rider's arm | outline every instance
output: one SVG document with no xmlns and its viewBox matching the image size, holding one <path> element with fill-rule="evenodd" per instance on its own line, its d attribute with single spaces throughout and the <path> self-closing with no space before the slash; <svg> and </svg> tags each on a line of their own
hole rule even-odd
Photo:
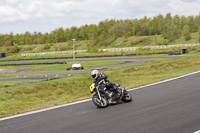
<svg viewBox="0 0 200 133">
<path fill-rule="evenodd" d="M 96 86 L 100 83 L 101 84 L 103 82 L 110 82 L 106 79 L 108 78 L 103 72 L 102 75 L 101 73 L 97 79 L 94 79 L 93 84 L 94 82 Z"/>
<path fill-rule="evenodd" d="M 102 80 L 103 79 L 106 81 L 108 77 L 103 73 L 102 73 L 98 79 L 98 82 Z"/>
<path fill-rule="evenodd" d="M 96 87 L 98 83 L 96 79 L 94 79 L 93 82 L 95 85 Z"/>
</svg>

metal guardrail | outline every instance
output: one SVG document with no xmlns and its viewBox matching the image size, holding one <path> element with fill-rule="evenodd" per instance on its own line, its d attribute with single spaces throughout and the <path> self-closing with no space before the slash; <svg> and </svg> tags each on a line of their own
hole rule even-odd
<svg viewBox="0 0 200 133">
<path fill-rule="evenodd" d="M 157 49 L 173 48 L 174 47 L 187 47 L 196 46 L 200 46 L 200 43 L 197 43 L 193 44 L 185 44 L 169 45 L 153 46 L 149 46 L 137 47 L 133 47 L 119 48 L 115 48 L 101 49 L 97 49 L 100 51 L 132 51 L 140 48 L 144 48 Z M 22 53 L 21 56 L 29 56 L 42 55 L 57 54 L 73 53 L 73 51 L 58 51 L 54 52 L 48 52 L 32 53 Z M 76 52 L 85 52 L 88 50 L 76 50 Z"/>
</svg>

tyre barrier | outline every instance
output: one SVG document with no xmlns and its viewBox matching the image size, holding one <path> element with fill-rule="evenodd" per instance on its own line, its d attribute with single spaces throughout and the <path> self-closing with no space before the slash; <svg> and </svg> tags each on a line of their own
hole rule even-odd
<svg viewBox="0 0 200 133">
<path fill-rule="evenodd" d="M 12 66 L 25 65 L 31 65 L 44 64 L 67 64 L 67 62 L 65 61 L 38 61 L 34 62 L 23 62 L 9 63 L 0 63 L 0 66 Z"/>
<path fill-rule="evenodd" d="M 61 74 L 57 75 L 59 74 L 54 75 L 56 74 L 52 75 L 47 75 L 35 76 L 37 75 L 33 76 L 26 76 L 26 75 L 21 77 L 19 76 L 15 77 L 17 78 L 12 78 L 0 79 L 0 83 L 2 81 L 44 81 L 57 79 L 66 77 L 75 76 L 73 75 L 87 74 L 91 72 L 79 72 L 77 73 L 71 73 Z"/>
</svg>

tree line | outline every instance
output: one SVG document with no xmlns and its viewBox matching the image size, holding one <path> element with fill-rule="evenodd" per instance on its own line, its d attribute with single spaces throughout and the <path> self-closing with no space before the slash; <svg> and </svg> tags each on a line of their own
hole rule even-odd
<svg viewBox="0 0 200 133">
<path fill-rule="evenodd" d="M 162 35 L 163 38 L 171 41 L 178 38 L 182 35 L 184 36 L 186 40 L 190 38 L 190 33 L 199 31 L 200 35 L 200 14 L 196 16 L 190 16 L 186 17 L 177 15 L 173 16 L 169 13 L 164 16 L 160 14 L 152 18 L 145 17 L 141 19 L 136 19 L 116 20 L 114 19 L 101 21 L 98 25 L 90 24 L 92 25 L 86 25 L 79 27 L 74 26 L 70 28 L 63 29 L 62 27 L 54 30 L 52 32 L 48 33 L 35 32 L 33 33 L 28 32 L 28 31 L 23 34 L 12 34 L 14 33 L 6 34 L 0 34 L 0 46 L 28 45 L 35 44 L 47 44 L 54 43 L 69 42 L 72 38 L 76 38 L 78 40 L 91 40 L 93 46 L 98 44 L 105 46 L 109 45 L 109 43 L 115 40 L 119 37 L 124 37 L 126 38 L 134 35 L 135 36 Z"/>
</svg>

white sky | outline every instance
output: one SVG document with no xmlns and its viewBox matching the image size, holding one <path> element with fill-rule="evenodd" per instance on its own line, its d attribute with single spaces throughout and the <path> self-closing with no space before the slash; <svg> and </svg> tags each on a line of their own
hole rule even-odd
<svg viewBox="0 0 200 133">
<path fill-rule="evenodd" d="M 69 28 L 72 26 L 79 26 L 87 24 L 98 24 L 100 21 L 108 19 L 128 19 L 143 18 L 144 16 L 151 17 L 159 15 L 159 14 L 166 15 L 166 13 L 170 13 L 173 15 L 177 14 L 187 16 L 193 15 L 194 16 L 200 14 L 200 0 L 0 0 L 0 34 L 3 34 L 13 32 L 14 34 L 19 33 L 23 33 L 26 31 L 35 32 L 49 32 L 56 29 L 61 27 L 65 28 Z"/>
</svg>

